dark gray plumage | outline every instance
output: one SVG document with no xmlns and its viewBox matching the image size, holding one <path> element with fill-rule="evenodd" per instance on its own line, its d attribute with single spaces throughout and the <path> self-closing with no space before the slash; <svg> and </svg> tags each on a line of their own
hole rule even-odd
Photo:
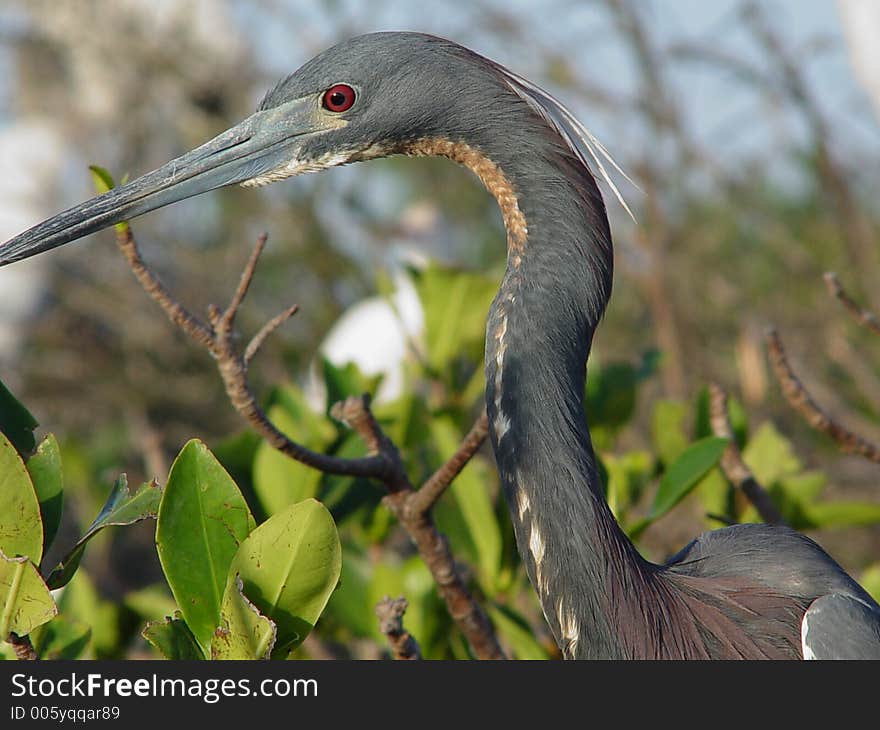
<svg viewBox="0 0 880 730">
<path fill-rule="evenodd" d="M 802 627 L 802 640 L 805 657 L 815 659 L 877 659 L 880 655 L 880 616 L 875 605 L 864 599 L 840 593 L 834 593 L 819 598 L 810 605 L 804 617 Z"/>
<path fill-rule="evenodd" d="M 491 437 L 520 552 L 551 629 L 566 658 L 798 658 L 802 656 L 880 658 L 880 608 L 817 544 L 790 529 L 758 525 L 738 526 L 703 534 L 662 567 L 645 561 L 621 531 L 604 500 L 583 409 L 583 382 L 592 336 L 610 295 L 613 259 L 610 230 L 591 164 L 605 177 L 606 152 L 560 103 L 521 77 L 450 41 L 414 33 L 382 33 L 351 39 L 318 55 L 268 93 L 256 114 L 196 150 L 127 185 L 46 221 L 0 247 L 0 265 L 19 260 L 182 198 L 235 182 L 254 186 L 331 166 L 393 154 L 444 155 L 471 168 L 498 200 L 508 232 L 508 267 L 488 317 L 486 347 L 486 399 Z M 328 93 L 340 83 L 346 86 L 328 102 Z"/>
</svg>

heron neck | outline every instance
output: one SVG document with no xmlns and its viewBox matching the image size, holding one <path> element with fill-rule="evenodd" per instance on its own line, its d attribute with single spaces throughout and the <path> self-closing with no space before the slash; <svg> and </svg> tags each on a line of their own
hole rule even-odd
<svg viewBox="0 0 880 730">
<path fill-rule="evenodd" d="M 521 241 L 508 223 L 508 267 L 488 317 L 486 347 L 486 397 L 492 443 L 521 554 L 547 620 L 566 656 L 621 656 L 616 626 L 608 626 L 619 589 L 643 578 L 647 565 L 619 528 L 605 501 L 583 408 L 586 363 L 594 331 L 609 296 L 612 252 L 604 208 L 590 173 L 577 169 L 568 158 L 554 160 L 550 154 L 536 154 L 499 167 L 512 184 L 528 233 Z"/>
</svg>

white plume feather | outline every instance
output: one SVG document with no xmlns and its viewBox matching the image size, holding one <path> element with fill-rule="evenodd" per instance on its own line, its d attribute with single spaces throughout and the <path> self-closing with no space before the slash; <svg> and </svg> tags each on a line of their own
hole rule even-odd
<svg viewBox="0 0 880 730">
<path fill-rule="evenodd" d="M 511 89 L 535 110 L 544 119 L 556 129 L 571 149 L 589 170 L 591 161 L 595 164 L 600 176 L 610 188 L 622 206 L 635 222 L 635 217 L 618 188 L 610 176 L 602 159 L 607 162 L 634 187 L 639 188 L 626 173 L 618 165 L 604 146 L 565 106 L 549 93 L 520 76 L 501 66 L 496 64 L 497 69 L 503 74 Z"/>
</svg>

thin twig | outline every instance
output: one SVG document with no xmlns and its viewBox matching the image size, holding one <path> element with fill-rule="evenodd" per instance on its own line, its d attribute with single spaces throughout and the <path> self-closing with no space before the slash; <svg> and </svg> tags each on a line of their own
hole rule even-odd
<svg viewBox="0 0 880 730">
<path fill-rule="evenodd" d="M 10 633 L 7 640 L 12 646 L 17 659 L 31 661 L 38 660 L 37 654 L 28 635 L 18 636 L 14 633 Z"/>
<path fill-rule="evenodd" d="M 150 297 L 162 307 L 169 319 L 196 342 L 206 348 L 211 349 L 213 342 L 211 328 L 174 299 L 170 293 L 146 265 L 140 254 L 130 226 L 126 226 L 124 231 L 117 229 L 116 240 L 119 248 L 138 281 Z"/>
<path fill-rule="evenodd" d="M 429 510 L 483 444 L 488 434 L 488 419 L 485 409 L 478 418 L 456 451 L 420 488 L 410 501 L 410 508 L 422 511 Z"/>
<path fill-rule="evenodd" d="M 880 463 L 880 448 L 836 422 L 817 405 L 808 391 L 794 373 L 789 364 L 779 334 L 772 328 L 766 336 L 768 354 L 774 374 L 781 387 L 784 396 L 793 409 L 802 416 L 811 427 L 827 435 L 834 440 L 842 451 L 859 455 L 875 463 Z"/>
<path fill-rule="evenodd" d="M 249 365 L 254 356 L 255 356 L 267 338 L 279 327 L 294 315 L 298 310 L 298 305 L 292 305 L 275 316 L 264 324 L 261 328 L 253 337 L 245 349 L 243 356 L 244 364 Z"/>
<path fill-rule="evenodd" d="M 380 631 L 386 636 L 392 653 L 392 657 L 396 660 L 416 660 L 421 659 L 420 649 L 415 639 L 403 626 L 403 618 L 407 605 L 406 599 L 402 597 L 394 599 L 386 596 L 375 606 L 375 612 L 379 620 Z"/>
<path fill-rule="evenodd" d="M 768 494 L 756 479 L 744 461 L 735 440 L 726 409 L 727 395 L 719 385 L 712 382 L 709 386 L 709 402 L 710 422 L 714 435 L 728 439 L 728 445 L 722 455 L 719 466 L 731 484 L 742 492 L 757 511 L 763 521 L 772 524 L 783 524 L 784 520 Z"/>
<path fill-rule="evenodd" d="M 843 306 L 856 322 L 870 330 L 876 334 L 880 334 L 880 320 L 871 312 L 863 308 L 852 299 L 842 286 L 835 272 L 826 272 L 823 277 L 830 295 L 835 297 Z"/>
<path fill-rule="evenodd" d="M 349 398 L 333 407 L 332 415 L 353 429 L 365 443 L 368 456 L 348 459 L 314 452 L 291 440 L 273 425 L 257 402 L 248 382 L 248 365 L 270 333 L 295 313 L 296 307 L 290 307 L 264 325 L 240 355 L 235 346 L 233 326 L 237 312 L 245 298 L 267 239 L 265 234 L 259 237 L 228 307 L 223 311 L 212 305 L 208 311 L 209 324 L 204 323 L 180 305 L 162 285 L 142 260 L 129 225 L 117 233 L 117 244 L 144 289 L 162 308 L 172 322 L 213 355 L 232 406 L 269 445 L 293 459 L 326 473 L 372 478 L 381 482 L 388 492 L 383 502 L 390 508 L 412 540 L 434 579 L 451 616 L 468 642 L 475 656 L 482 659 L 504 659 L 503 653 L 486 614 L 470 593 L 455 563 L 446 538 L 437 531 L 430 513 L 433 500 L 420 497 L 406 474 L 396 446 L 382 431 L 369 409 L 369 400 L 366 396 Z M 457 465 L 445 467 L 446 472 L 434 482 L 429 493 L 437 490 L 437 483 L 444 478 L 451 481 L 480 444 L 471 448 L 470 441 L 458 457 Z M 415 508 L 411 506 L 410 499 L 419 501 Z"/>
</svg>

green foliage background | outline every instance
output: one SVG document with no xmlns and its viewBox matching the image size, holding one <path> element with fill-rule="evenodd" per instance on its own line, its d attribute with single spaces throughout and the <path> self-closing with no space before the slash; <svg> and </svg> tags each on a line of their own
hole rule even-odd
<svg viewBox="0 0 880 730">
<path fill-rule="evenodd" d="M 841 454 L 788 410 L 768 372 L 760 335 L 771 322 L 782 333 L 794 362 L 823 406 L 869 438 L 880 439 L 880 352 L 876 338 L 847 320 L 822 289 L 821 274 L 831 268 L 862 302 L 878 307 L 877 150 L 851 147 L 850 130 L 835 127 L 822 101 L 791 93 L 779 54 L 760 42 L 761 7 L 737 2 L 717 34 L 674 49 L 654 33 L 656 4 L 596 0 L 603 24 L 586 43 L 579 23 L 561 24 L 541 8 L 468 2 L 473 14 L 457 25 L 444 8 L 419 7 L 421 28 L 475 46 L 555 92 L 591 127 L 596 119 L 641 130 L 637 142 L 610 149 L 642 188 L 628 195 L 640 222 L 633 226 L 609 203 L 616 247 L 614 292 L 589 365 L 586 407 L 613 511 L 647 557 L 661 561 L 703 530 L 757 517 L 715 467 L 720 446 L 708 429 L 705 385 L 716 380 L 734 395 L 729 412 L 744 458 L 790 522 L 817 539 L 876 596 L 880 595 L 880 532 L 876 466 Z M 117 514 L 135 500 L 134 516 L 159 511 L 150 483 L 168 490 L 172 462 L 192 453 L 194 437 L 215 458 L 253 517 L 245 534 L 305 500 L 318 499 L 331 513 L 341 546 L 341 578 L 310 637 L 291 656 L 378 657 L 385 651 L 372 608 L 387 593 L 409 599 L 406 623 L 429 657 L 467 657 L 425 569 L 381 502 L 381 489 L 366 481 L 322 475 L 282 458 L 241 428 L 209 359 L 178 335 L 135 285 L 106 234 L 45 256 L 47 296 L 14 357 L 0 352 L 0 376 L 27 409 L 0 387 L 0 428 L 10 444 L 0 451 L 0 516 L 15 507 L 27 515 L 25 535 L 0 531 L 0 541 L 29 561 L 8 554 L 3 573 L 33 582 L 71 580 L 52 598 L 60 612 L 31 635 L 43 656 L 136 657 L 210 650 L 172 621 L 179 606 L 156 548 L 156 521 Z M 496 205 L 469 173 L 445 161 L 388 159 L 253 191 L 223 190 L 137 220 L 137 232 L 152 267 L 194 309 L 225 300 L 241 269 L 247 243 L 267 229 L 271 240 L 239 326 L 251 333 L 282 306 L 297 301 L 301 313 L 265 347 L 251 377 L 272 418 L 283 430 L 316 451 L 361 455 L 361 443 L 326 415 L 330 401 L 380 386 L 354 368 L 321 362 L 318 345 L 343 311 L 366 296 L 390 297 L 399 250 L 416 249 L 433 264 L 413 271 L 427 326 L 408 363 L 403 395 L 375 408 L 383 426 L 400 448 L 414 483 L 441 464 L 474 420 L 483 390 L 481 358 L 485 312 L 504 268 L 503 231 Z M 118 2 L 80 2 L 68 28 L 54 0 L 11 0 L 26 30 L 0 36 L 1 47 L 16 58 L 0 103 L 11 117 L 58 119 L 79 155 L 66 159 L 65 175 L 80 188 L 43 202 L 53 211 L 92 193 L 88 163 L 139 174 L 191 148 L 247 115 L 281 71 L 260 64 L 261 33 L 236 53 L 226 46 L 219 60 L 182 31 L 158 44 L 151 24 L 131 22 Z M 556 655 L 519 563 L 490 451 L 483 449 L 442 499 L 435 514 L 509 653 L 525 659 Z M 791 116 L 802 135 L 774 134 L 774 150 L 723 164 L 692 132 L 671 75 L 708 62 L 738 90 L 747 87 L 757 100 L 747 117 L 727 120 L 734 137 Z M 317 3 L 248 3 L 251 14 L 270 21 L 285 50 L 285 73 L 316 51 L 312 30 L 324 28 L 322 47 L 371 27 L 378 4 Z M 78 105 L 82 67 L 111 69 L 116 113 Z M 590 49 L 606 37 L 617 42 L 635 81 L 627 92 L 591 62 Z M 814 59 L 847 52 L 826 40 L 809 48 L 788 48 L 809 92 Z M 258 645 L 268 613 L 238 611 L 244 647 Z M 329 402 L 314 412 L 303 393 L 314 360 Z M 731 36 L 747 37 L 751 52 L 726 67 L 716 57 Z M 244 606 L 228 573 L 216 604 Z M 556 13 L 572 19 L 582 3 L 562 3 Z"/>
</svg>

